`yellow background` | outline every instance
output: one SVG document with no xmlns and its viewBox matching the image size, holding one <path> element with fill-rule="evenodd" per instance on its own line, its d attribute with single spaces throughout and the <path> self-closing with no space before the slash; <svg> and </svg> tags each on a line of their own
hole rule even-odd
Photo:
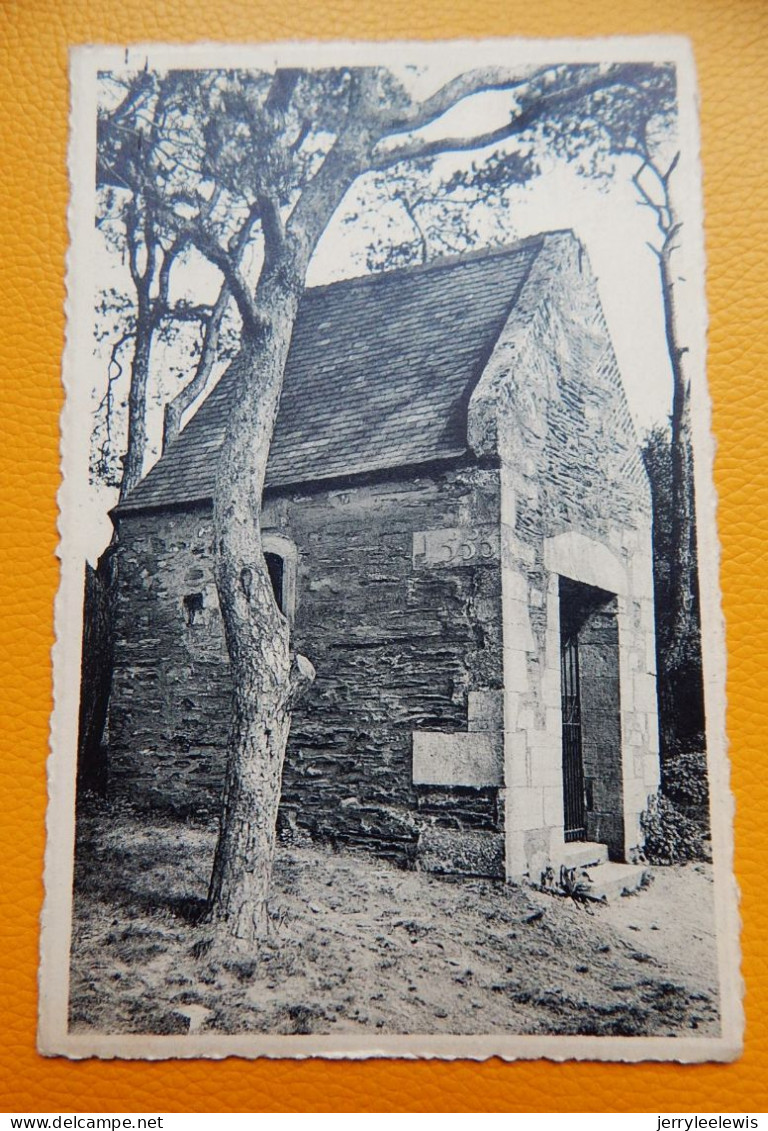
<svg viewBox="0 0 768 1131">
<path fill-rule="evenodd" d="M 764 670 L 768 584 L 761 560 L 768 521 L 768 354 L 765 333 L 768 286 L 768 53 L 766 0 L 495 0 L 290 0 L 204 0 L 2 0 L 0 7 L 1 76 L 0 147 L 2 289 L 0 447 L 2 550 L 0 666 L 3 674 L 0 731 L 3 735 L 0 875 L 3 891 L 0 991 L 0 1109 L 7 1111 L 690 1111 L 766 1111 L 768 1095 L 768 736 L 764 729 L 768 676 Z M 66 235 L 67 48 L 78 43 L 303 38 L 416 38 L 630 34 L 683 33 L 693 39 L 701 88 L 710 328 L 709 376 L 714 405 L 724 604 L 729 637 L 728 718 L 737 809 L 736 868 L 742 891 L 747 1022 L 746 1052 L 740 1063 L 715 1066 L 401 1062 L 260 1062 L 70 1063 L 40 1058 L 34 1050 L 38 925 L 44 840 L 45 764 L 51 695 L 52 604 L 57 584 L 55 495 L 58 485 L 58 438 Z"/>
</svg>

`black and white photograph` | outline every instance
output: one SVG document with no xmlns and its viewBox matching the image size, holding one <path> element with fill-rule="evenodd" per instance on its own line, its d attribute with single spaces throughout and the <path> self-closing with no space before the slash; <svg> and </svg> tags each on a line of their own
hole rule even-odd
<svg viewBox="0 0 768 1131">
<path fill-rule="evenodd" d="M 709 1061 L 739 1056 L 742 1028 L 737 892 L 732 873 L 732 812 L 725 733 L 725 669 L 706 363 L 705 269 L 694 60 L 684 39 L 78 47 L 71 54 L 70 222 L 60 505 L 61 588 L 57 602 L 39 1042 L 42 1053 L 74 1057 L 375 1056 Z"/>
</svg>

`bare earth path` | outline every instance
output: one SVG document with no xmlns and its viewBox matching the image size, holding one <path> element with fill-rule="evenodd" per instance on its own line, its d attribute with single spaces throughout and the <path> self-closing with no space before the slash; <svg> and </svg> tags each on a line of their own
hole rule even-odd
<svg viewBox="0 0 768 1131">
<path fill-rule="evenodd" d="M 142 818 L 107 810 L 83 819 L 78 851 L 70 1011 L 73 1031 L 162 1033 L 190 1031 L 308 1033 L 379 1031 L 385 1033 L 495 1033 L 623 1035 L 717 1035 L 718 1019 L 711 871 L 703 864 L 654 869 L 655 883 L 639 895 L 617 899 L 589 914 L 570 900 L 483 879 L 453 882 L 421 873 L 399 871 L 373 858 L 310 847 L 282 848 L 274 876 L 270 938 L 251 955 L 212 960 L 198 945 L 204 929 L 197 925 L 211 864 L 215 830 L 188 823 Z"/>
</svg>

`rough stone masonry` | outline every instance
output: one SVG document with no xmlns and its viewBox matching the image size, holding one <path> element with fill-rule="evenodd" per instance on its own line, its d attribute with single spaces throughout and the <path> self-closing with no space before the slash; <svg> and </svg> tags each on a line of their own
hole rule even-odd
<svg viewBox="0 0 768 1131">
<path fill-rule="evenodd" d="M 554 233 L 503 249 L 309 290 L 293 342 L 262 510 L 265 548 L 295 648 L 313 659 L 318 678 L 293 719 L 283 784 L 282 833 L 365 849 L 400 863 L 437 871 L 515 877 L 559 861 L 568 840 L 598 841 L 619 861 L 639 842 L 639 816 L 659 780 L 649 491 L 614 354 L 584 250 L 571 233 Z M 231 687 L 211 563 L 211 471 L 226 422 L 226 376 L 155 467 L 114 514 L 119 533 L 117 635 L 108 737 L 108 788 L 141 807 L 213 814 L 220 806 Z"/>
</svg>

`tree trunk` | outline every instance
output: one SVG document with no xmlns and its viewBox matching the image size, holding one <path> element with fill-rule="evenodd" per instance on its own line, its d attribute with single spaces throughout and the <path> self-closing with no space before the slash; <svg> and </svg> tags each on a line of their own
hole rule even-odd
<svg viewBox="0 0 768 1131">
<path fill-rule="evenodd" d="M 671 571 L 670 576 L 672 640 L 671 666 L 676 667 L 685 662 L 688 640 L 694 627 L 692 623 L 696 580 L 694 574 L 695 568 L 692 463 L 685 425 L 688 393 L 683 366 L 684 349 L 679 345 L 677 333 L 673 275 L 670 263 L 671 247 L 668 241 L 661 253 L 660 270 L 665 322 L 665 330 L 673 378 L 673 389 L 671 423 Z"/>
<path fill-rule="evenodd" d="M 298 300 L 292 295 L 273 300 L 268 329 L 259 335 L 243 333 L 242 347 L 236 360 L 236 396 L 218 466 L 214 500 L 215 563 L 216 580 L 232 673 L 233 707 L 223 812 L 209 893 L 210 915 L 231 939 L 246 944 L 263 934 L 266 927 L 266 906 L 275 848 L 277 815 L 292 700 L 301 683 L 314 674 L 308 662 L 290 655 L 288 624 L 276 604 L 261 545 L 260 508 L 266 466 Z"/>
<path fill-rule="evenodd" d="M 113 542 L 103 553 L 95 570 L 86 561 L 84 595 L 78 745 L 77 784 L 78 797 L 86 793 L 105 794 L 107 781 L 107 764 L 102 742 L 107 715 L 113 670 L 113 607 L 116 577 L 115 546 Z"/>
<path fill-rule="evenodd" d="M 262 214 L 265 243 L 264 263 L 251 310 L 242 308 L 241 347 L 234 365 L 234 402 L 230 408 L 225 438 L 218 460 L 213 506 L 215 575 L 232 674 L 233 707 L 222 818 L 209 891 L 209 917 L 228 944 L 247 945 L 265 933 L 267 922 L 266 904 L 273 865 L 282 774 L 292 704 L 315 673 L 309 660 L 291 655 L 288 623 L 277 607 L 261 545 L 260 515 L 264 480 L 292 335 L 311 257 L 334 212 L 368 158 L 371 143 L 369 127 L 357 121 L 332 148 L 318 174 L 303 191 L 284 230 L 278 214 Z"/>
<path fill-rule="evenodd" d="M 128 429 L 126 453 L 120 491 L 121 502 L 141 479 L 148 444 L 147 423 L 147 396 L 150 368 L 150 357 L 153 333 L 152 314 L 147 296 L 139 294 L 136 338 L 131 370 L 131 378 L 128 403 Z"/>
</svg>

